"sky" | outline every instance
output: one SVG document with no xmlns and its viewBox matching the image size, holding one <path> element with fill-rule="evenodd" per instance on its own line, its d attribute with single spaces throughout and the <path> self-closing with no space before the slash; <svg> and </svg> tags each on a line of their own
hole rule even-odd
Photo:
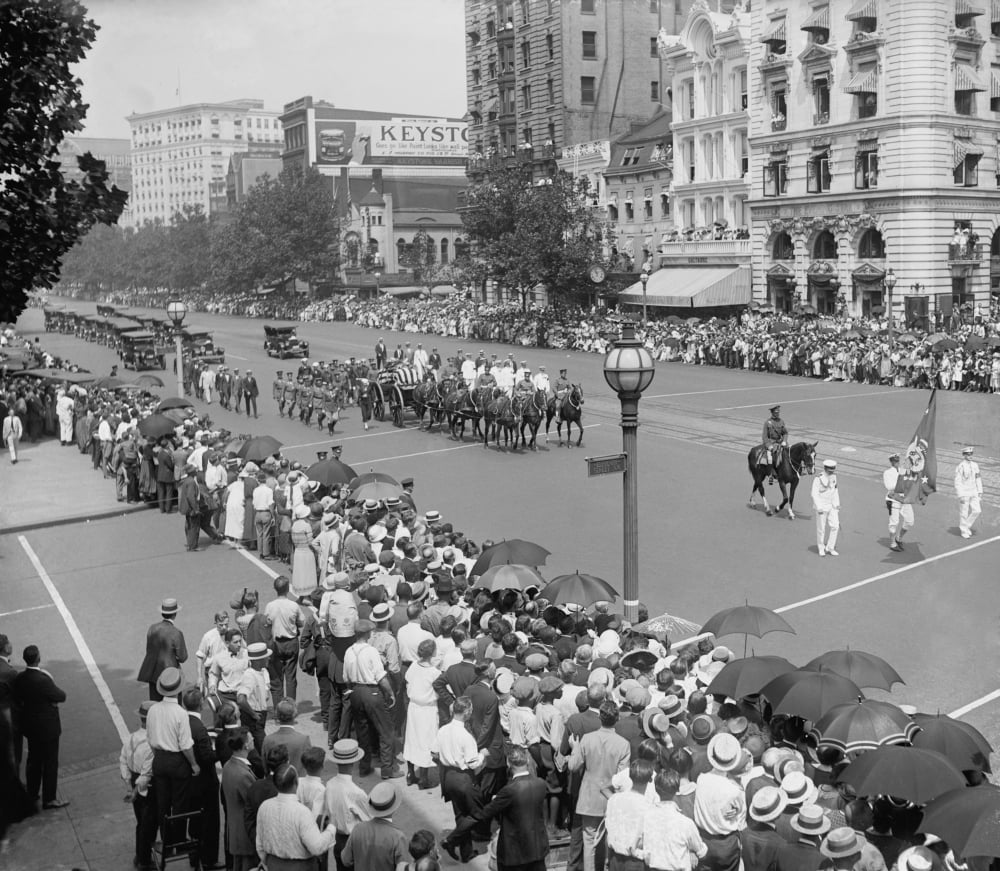
<svg viewBox="0 0 1000 871">
<path fill-rule="evenodd" d="M 83 82 L 83 100 L 90 105 L 83 136 L 128 138 L 126 115 L 190 103 L 248 98 L 263 98 L 266 109 L 280 111 L 283 105 L 307 94 L 345 108 L 392 112 L 408 116 L 461 117 L 465 112 L 463 0 L 82 0 L 100 29 L 87 58 L 75 70 Z"/>
</svg>

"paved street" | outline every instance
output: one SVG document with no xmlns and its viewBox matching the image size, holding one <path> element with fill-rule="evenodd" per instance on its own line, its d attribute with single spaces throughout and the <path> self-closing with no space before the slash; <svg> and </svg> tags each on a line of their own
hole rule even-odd
<svg viewBox="0 0 1000 871">
<path fill-rule="evenodd" d="M 798 663 L 847 644 L 890 660 L 907 682 L 891 698 L 930 711 L 952 712 L 979 702 L 965 717 L 997 745 L 1000 680 L 993 667 L 974 667 L 982 651 L 994 649 L 997 617 L 996 567 L 1000 546 L 1000 443 L 996 397 L 941 393 L 938 412 L 939 492 L 921 509 L 903 554 L 888 552 L 881 473 L 886 455 L 909 440 L 930 395 L 926 392 L 830 383 L 662 363 L 640 410 L 640 595 L 653 614 L 666 610 L 696 621 L 743 601 L 782 609 L 798 633 L 750 640 L 757 653 L 779 653 Z M 114 805 L 101 812 L 126 818 L 107 766 L 120 745 L 110 710 L 120 709 L 130 728 L 146 688 L 135 682 L 145 631 L 161 598 L 175 595 L 184 606 L 178 621 L 191 649 L 235 591 L 249 585 L 271 598 L 269 570 L 226 545 L 186 554 L 180 518 L 144 512 L 0 536 L 4 582 L 0 627 L 19 649 L 39 640 L 44 662 L 71 696 L 63 709 L 63 763 L 68 773 L 94 771 Z M 445 434 L 395 428 L 387 421 L 364 433 L 357 412 L 348 409 L 343 425 L 344 460 L 360 471 L 371 468 L 415 478 L 418 509 L 436 508 L 472 539 L 522 537 L 538 541 L 554 552 L 543 572 L 548 577 L 579 568 L 621 586 L 621 486 L 616 476 L 587 479 L 584 457 L 620 451 L 617 401 L 603 381 L 599 356 L 517 348 L 515 357 L 557 371 L 561 362 L 585 388 L 584 443 L 581 449 L 549 447 L 515 456 L 470 442 L 458 445 Z M 794 440 L 819 441 L 819 456 L 838 459 L 843 507 L 839 558 L 818 559 L 807 481 L 798 492 L 794 522 L 747 509 L 746 450 L 759 439 L 761 421 L 778 401 Z M 45 519 L 35 480 L 44 480 L 52 521 L 75 513 L 84 498 L 95 514 L 115 510 L 113 488 L 78 453 L 50 444 L 28 447 L 18 468 L 3 464 L 4 528 L 26 524 L 17 506 Z M 286 454 L 307 462 L 333 441 L 313 428 L 278 418 L 269 397 L 273 371 L 298 364 L 264 357 L 263 322 L 193 314 L 190 323 L 214 330 L 231 366 L 253 369 L 261 385 L 261 418 L 256 422 L 212 406 L 213 420 L 234 432 L 269 433 L 286 443 Z M 981 528 L 971 542 L 960 539 L 950 481 L 961 443 L 974 443 L 988 488 Z M 379 334 L 343 324 L 306 324 L 299 329 L 317 359 L 369 355 Z M 106 348 L 39 331 L 44 346 L 104 375 L 117 359 Z M 460 346 L 455 340 L 386 333 L 387 344 L 421 341 L 449 356 Z M 437 800 L 409 805 L 436 827 L 448 826 L 450 812 Z M 464 342 L 461 348 L 506 356 L 509 348 Z M 33 309 L 22 318 L 22 330 L 40 329 L 40 313 Z M 85 797 L 75 798 L 67 817 L 87 813 Z M 307 721 L 315 694 L 305 677 Z M 743 638 L 725 639 L 742 653 Z M 42 471 L 58 462 L 61 477 Z M 99 682 L 104 681 L 111 697 L 102 699 Z"/>
</svg>

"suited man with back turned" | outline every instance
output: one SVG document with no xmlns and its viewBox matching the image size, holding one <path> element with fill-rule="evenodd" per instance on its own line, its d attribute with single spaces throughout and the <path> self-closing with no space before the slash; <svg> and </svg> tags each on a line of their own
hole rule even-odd
<svg viewBox="0 0 1000 871">
<path fill-rule="evenodd" d="M 157 690 L 156 683 L 161 673 L 167 668 L 179 668 L 187 660 L 188 654 L 183 633 L 173 624 L 180 607 L 175 598 L 163 599 L 161 606 L 161 621 L 150 626 L 147 632 L 146 653 L 138 674 L 138 681 L 147 683 L 149 687 L 149 698 L 154 701 L 159 701 L 163 698 Z"/>
<path fill-rule="evenodd" d="M 61 732 L 61 723 L 58 705 L 66 701 L 66 693 L 56 685 L 51 675 L 40 667 L 40 654 L 37 646 L 30 645 L 24 649 L 23 656 L 26 667 L 13 681 L 13 696 L 20 709 L 20 726 L 27 743 L 26 783 L 29 801 L 38 802 L 40 789 L 43 808 L 50 809 L 65 807 L 70 802 L 57 800 L 58 755 Z"/>
</svg>

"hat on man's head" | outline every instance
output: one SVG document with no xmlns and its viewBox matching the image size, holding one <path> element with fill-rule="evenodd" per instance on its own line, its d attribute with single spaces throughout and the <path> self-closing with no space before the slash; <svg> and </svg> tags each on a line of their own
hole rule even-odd
<svg viewBox="0 0 1000 871">
<path fill-rule="evenodd" d="M 777 405 L 770 407 L 769 411 L 773 413 L 773 412 L 780 411 L 781 406 L 780 405 Z"/>
<path fill-rule="evenodd" d="M 790 771 L 781 780 L 780 784 L 787 797 L 789 806 L 801 806 L 807 804 L 814 804 L 818 795 L 818 789 L 812 781 L 801 771 Z"/>
<path fill-rule="evenodd" d="M 529 672 L 539 672 L 544 670 L 549 664 L 549 659 L 545 654 L 539 653 L 532 653 L 525 657 L 524 663 Z"/>
<path fill-rule="evenodd" d="M 809 836 L 817 836 L 825 834 L 830 828 L 829 820 L 819 805 L 811 804 L 801 807 L 797 813 L 790 819 L 790 826 L 796 832 Z"/>
<path fill-rule="evenodd" d="M 709 742 L 707 748 L 707 759 L 714 769 L 725 772 L 734 770 L 743 764 L 743 751 L 737 739 L 728 733 L 721 733 L 715 735 Z"/>
<path fill-rule="evenodd" d="M 413 601 L 421 601 L 427 597 L 430 591 L 429 585 L 422 581 L 416 581 L 411 584 L 411 597 Z"/>
<path fill-rule="evenodd" d="M 827 470 L 835 470 L 837 467 L 837 460 L 828 459 L 823 461 L 823 468 Z"/>
<path fill-rule="evenodd" d="M 169 617 L 175 615 L 180 610 L 180 606 L 175 598 L 166 598 L 161 601 L 160 611 L 161 615 Z"/>
<path fill-rule="evenodd" d="M 350 575 L 346 572 L 340 572 L 332 573 L 325 576 L 322 586 L 327 590 L 344 589 L 349 589 L 351 582 Z"/>
<path fill-rule="evenodd" d="M 257 661 L 266 659 L 271 655 L 271 651 L 265 642 L 254 642 L 247 646 L 248 659 L 251 661 Z"/>
<path fill-rule="evenodd" d="M 648 689 L 638 684 L 628 689 L 624 696 L 625 702 L 628 706 L 634 709 L 644 709 L 651 703 L 651 695 Z"/>
<path fill-rule="evenodd" d="M 714 720 L 709 716 L 705 714 L 699 714 L 693 718 L 690 724 L 690 732 L 695 743 L 703 745 L 707 743 L 716 732 L 716 725 Z"/>
<path fill-rule="evenodd" d="M 332 748 L 332 761 L 338 765 L 349 765 L 359 761 L 364 757 L 364 750 L 360 748 L 358 741 L 351 739 L 340 739 L 335 742 Z"/>
<path fill-rule="evenodd" d="M 975 452 L 972 446 L 964 446 L 961 452 L 963 456 L 971 455 Z"/>
<path fill-rule="evenodd" d="M 425 513 L 425 518 L 428 524 L 433 524 L 440 523 L 442 517 L 440 512 L 436 510 L 430 510 Z"/>
<path fill-rule="evenodd" d="M 496 692 L 501 695 L 505 695 L 511 693 L 515 682 L 516 676 L 510 669 L 503 667 L 497 670 L 493 681 Z"/>
<path fill-rule="evenodd" d="M 685 710 L 685 704 L 677 695 L 669 694 L 659 701 L 658 707 L 668 718 L 672 719 L 683 714 Z"/>
<path fill-rule="evenodd" d="M 355 625 L 355 631 L 357 635 L 371 633 L 375 627 L 371 621 L 364 619 L 359 619 Z"/>
<path fill-rule="evenodd" d="M 539 683 L 539 691 L 544 694 L 560 691 L 564 685 L 563 680 L 555 675 L 546 675 Z"/>
<path fill-rule="evenodd" d="M 385 499 L 385 504 L 387 508 L 398 508 L 401 504 L 401 499 L 397 496 L 390 496 Z"/>
<path fill-rule="evenodd" d="M 932 871 L 933 866 L 940 864 L 935 861 L 936 857 L 934 852 L 924 845 L 919 845 L 905 848 L 897 857 L 896 871 Z"/>
<path fill-rule="evenodd" d="M 387 622 L 391 617 L 394 611 L 394 607 L 388 603 L 383 602 L 373 606 L 370 614 L 372 622 L 376 624 Z"/>
<path fill-rule="evenodd" d="M 389 817 L 400 807 L 402 800 L 394 784 L 388 781 L 383 781 L 373 786 L 368 799 L 368 811 L 373 817 L 382 818 Z"/>
<path fill-rule="evenodd" d="M 511 688 L 511 695 L 519 701 L 529 700 L 536 692 L 538 687 L 538 682 L 531 677 L 521 676 L 516 679 Z"/>
<path fill-rule="evenodd" d="M 295 520 L 308 519 L 311 515 L 311 510 L 307 504 L 298 504 L 293 510 L 292 515 Z"/>
<path fill-rule="evenodd" d="M 738 716 L 726 721 L 726 727 L 729 732 L 739 739 L 743 737 L 749 728 L 749 722 L 747 718 L 742 716 Z"/>
<path fill-rule="evenodd" d="M 851 827 L 843 826 L 834 829 L 824 838 L 820 846 L 820 853 L 827 858 L 844 858 L 861 852 L 862 844 L 856 832 Z"/>
<path fill-rule="evenodd" d="M 368 537 L 370 541 L 375 543 L 383 541 L 387 534 L 387 528 L 380 524 L 374 524 L 368 528 Z"/>
<path fill-rule="evenodd" d="M 403 488 L 411 487 L 414 486 L 414 479 L 411 477 L 405 477 L 400 480 L 400 486 Z"/>
<path fill-rule="evenodd" d="M 137 712 L 142 719 L 145 719 L 150 709 L 155 703 L 155 702 L 148 700 L 141 702 Z"/>
<path fill-rule="evenodd" d="M 754 795 L 750 805 L 749 812 L 750 818 L 758 822 L 770 822 L 776 820 L 782 813 L 787 805 L 787 798 L 780 788 L 771 786 L 766 786 L 759 789 Z"/>
<path fill-rule="evenodd" d="M 367 512 L 375 512 L 378 508 L 378 504 L 377 500 L 373 499 L 366 499 L 363 504 L 363 509 Z"/>
<path fill-rule="evenodd" d="M 656 707 L 643 710 L 640 716 L 640 724 L 644 734 L 649 738 L 657 740 L 668 731 L 670 724 L 669 719 Z"/>
<path fill-rule="evenodd" d="M 175 696 L 179 694 L 183 686 L 183 677 L 181 672 L 178 668 L 172 667 L 168 667 L 162 671 L 157 680 L 156 685 L 157 692 L 162 696 L 167 697 Z"/>
</svg>

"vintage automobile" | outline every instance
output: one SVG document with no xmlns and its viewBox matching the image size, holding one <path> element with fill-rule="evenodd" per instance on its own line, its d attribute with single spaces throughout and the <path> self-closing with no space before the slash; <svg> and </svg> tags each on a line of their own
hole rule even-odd
<svg viewBox="0 0 1000 871">
<path fill-rule="evenodd" d="M 308 341 L 298 339 L 295 326 L 281 327 L 274 327 L 264 325 L 265 337 L 264 348 L 268 356 L 277 357 L 281 359 L 292 357 L 307 358 L 309 351 Z"/>
<path fill-rule="evenodd" d="M 221 364 L 225 362 L 224 348 L 213 343 L 212 332 L 190 328 L 185 328 L 181 330 L 183 352 L 193 358 L 209 364 Z"/>
<path fill-rule="evenodd" d="M 155 369 L 166 370 L 165 347 L 157 345 L 155 334 L 149 331 L 140 330 L 123 333 L 121 337 L 121 356 L 124 368 L 138 370 Z"/>
</svg>

